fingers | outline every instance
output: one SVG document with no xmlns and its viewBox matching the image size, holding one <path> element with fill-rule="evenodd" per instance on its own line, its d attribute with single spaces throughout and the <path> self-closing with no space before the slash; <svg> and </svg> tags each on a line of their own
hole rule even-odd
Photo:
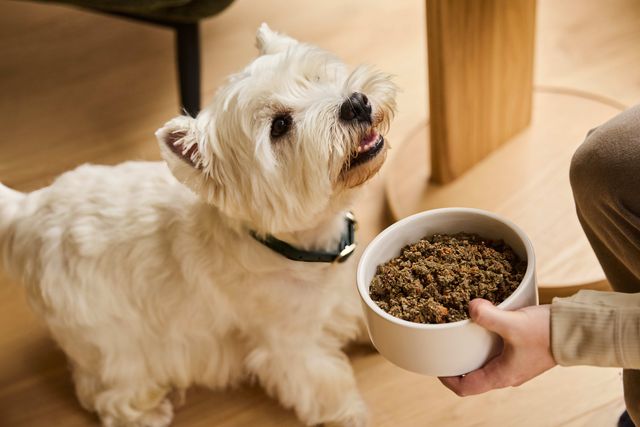
<svg viewBox="0 0 640 427">
<path fill-rule="evenodd" d="M 487 363 L 483 368 L 473 371 L 465 376 L 447 377 L 443 377 L 439 378 L 440 382 L 459 396 L 466 396 L 484 393 L 493 389 L 506 387 L 510 385 L 504 375 L 504 370 L 505 362 L 502 356 L 498 356 Z"/>
<path fill-rule="evenodd" d="M 472 320 L 479 325 L 502 336 L 504 338 L 509 338 L 518 315 L 516 313 L 502 310 L 497 308 L 489 301 L 482 299 L 473 299 L 469 305 L 469 312 Z"/>
<path fill-rule="evenodd" d="M 511 312 L 498 309 L 486 300 L 477 299 L 470 302 L 469 310 L 472 320 L 481 326 L 502 336 L 505 344 L 502 353 L 488 362 L 485 366 L 462 377 L 454 377 L 440 378 L 441 382 L 448 388 L 460 396 L 465 396 L 483 393 L 493 389 L 519 385 L 556 365 L 549 349 L 549 308 L 544 306 Z"/>
<path fill-rule="evenodd" d="M 461 392 L 462 387 L 460 386 L 461 380 L 465 377 L 459 376 L 453 377 L 438 377 L 439 381 L 447 388 L 455 393 L 459 396 L 465 396 Z"/>
</svg>

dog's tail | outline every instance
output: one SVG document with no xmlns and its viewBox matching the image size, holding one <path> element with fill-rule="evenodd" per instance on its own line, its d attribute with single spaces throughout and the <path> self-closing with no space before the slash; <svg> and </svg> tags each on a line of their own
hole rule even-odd
<svg viewBox="0 0 640 427">
<path fill-rule="evenodd" d="M 9 188 L 0 183 L 0 230 L 2 230 L 12 223 L 13 220 L 17 213 L 20 203 L 26 196 L 26 194 Z"/>
<path fill-rule="evenodd" d="M 21 203 L 25 198 L 26 194 L 13 190 L 0 183 L 0 266 L 3 260 L 6 261 L 6 249 L 7 242 L 11 240 L 11 227 L 19 214 Z"/>
<path fill-rule="evenodd" d="M 11 189 L 0 183 L 0 239 L 6 230 L 13 222 L 18 212 L 20 203 L 26 196 L 25 194 Z"/>
</svg>

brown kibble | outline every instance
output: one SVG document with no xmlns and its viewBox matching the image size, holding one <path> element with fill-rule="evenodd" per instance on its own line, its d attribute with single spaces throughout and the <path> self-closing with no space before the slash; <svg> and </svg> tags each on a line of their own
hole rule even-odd
<svg viewBox="0 0 640 427">
<path fill-rule="evenodd" d="M 399 256 L 378 267 L 370 286 L 370 295 L 380 308 L 394 316 L 406 320 L 419 323 L 445 323 L 468 319 L 468 302 L 475 298 L 483 298 L 497 304 L 505 300 L 519 285 L 526 269 L 526 262 L 520 260 L 513 250 L 502 241 L 496 241 L 484 238 L 475 234 L 459 233 L 454 235 L 438 234 L 403 248 Z"/>
<path fill-rule="evenodd" d="M 438 315 L 443 317 L 448 315 L 449 311 L 447 308 L 441 305 L 440 304 L 437 308 L 437 313 Z"/>
</svg>

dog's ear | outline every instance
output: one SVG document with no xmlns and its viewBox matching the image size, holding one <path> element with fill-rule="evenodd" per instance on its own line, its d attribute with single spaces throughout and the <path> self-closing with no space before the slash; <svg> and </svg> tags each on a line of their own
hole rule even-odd
<svg viewBox="0 0 640 427">
<path fill-rule="evenodd" d="M 290 47 L 296 45 L 298 41 L 290 37 L 272 30 L 269 27 L 266 23 L 262 23 L 260 27 L 258 28 L 256 36 L 256 45 L 261 55 L 278 53 L 286 50 Z"/>
<path fill-rule="evenodd" d="M 159 142 L 162 156 L 170 167 L 177 161 L 184 163 L 196 169 L 202 169 L 206 159 L 203 154 L 202 139 L 196 126 L 196 119 L 186 116 L 180 116 L 171 120 L 158 130 L 155 134 Z"/>
<path fill-rule="evenodd" d="M 185 116 L 179 116 L 169 121 L 155 133 L 158 140 L 162 157 L 166 162 L 171 172 L 178 180 L 204 199 L 213 204 L 219 204 L 225 197 L 223 179 L 225 175 L 221 170 L 219 158 L 215 155 L 212 143 L 211 120 L 207 110 L 203 110 L 196 118 Z"/>
</svg>

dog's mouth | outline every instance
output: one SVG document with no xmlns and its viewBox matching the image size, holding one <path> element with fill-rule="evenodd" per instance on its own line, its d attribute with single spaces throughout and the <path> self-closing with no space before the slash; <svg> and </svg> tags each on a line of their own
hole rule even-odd
<svg viewBox="0 0 640 427">
<path fill-rule="evenodd" d="M 352 169 L 376 157 L 382 150 L 385 144 L 384 137 L 374 130 L 371 130 L 360 142 L 355 152 L 350 156 L 345 169 Z"/>
</svg>

